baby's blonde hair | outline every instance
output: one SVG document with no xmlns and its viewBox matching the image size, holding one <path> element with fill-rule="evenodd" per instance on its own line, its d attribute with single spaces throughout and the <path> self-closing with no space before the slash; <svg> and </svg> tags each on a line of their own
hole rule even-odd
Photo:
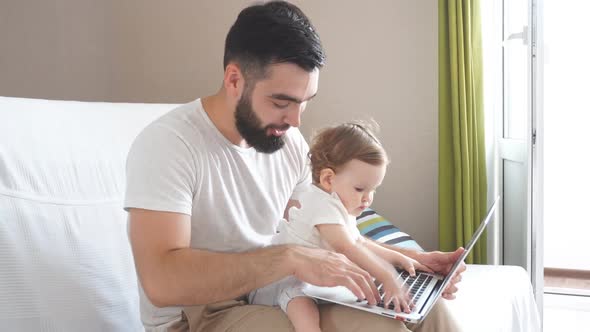
<svg viewBox="0 0 590 332">
<path fill-rule="evenodd" d="M 372 165 L 383 165 L 389 162 L 386 152 L 379 141 L 373 133 L 370 125 L 360 122 L 352 122 L 326 128 L 317 133 L 313 139 L 308 156 L 311 162 L 312 174 L 313 183 L 319 183 L 320 172 L 324 169 L 328 168 L 337 173 L 340 168 L 350 161 L 356 159 Z"/>
</svg>

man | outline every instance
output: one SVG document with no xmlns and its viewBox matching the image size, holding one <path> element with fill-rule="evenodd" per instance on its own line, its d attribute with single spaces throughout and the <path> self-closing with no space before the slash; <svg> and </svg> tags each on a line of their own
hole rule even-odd
<svg viewBox="0 0 590 332">
<path fill-rule="evenodd" d="M 306 16 L 295 6 L 285 2 L 271 2 L 243 9 L 226 37 L 223 85 L 217 93 L 179 107 L 148 126 L 136 139 L 128 156 L 125 207 L 129 214 L 129 233 L 140 283 L 141 317 L 147 331 L 289 331 L 293 327 L 280 309 L 246 304 L 242 299 L 245 294 L 288 276 L 293 275 L 305 282 L 322 286 L 346 286 L 359 297 L 375 304 L 376 296 L 370 275 L 341 255 L 324 250 L 291 245 L 267 247 L 281 218 L 291 206 L 296 205 L 300 190 L 311 181 L 307 157 L 308 146 L 297 128 L 307 103 L 316 95 L 320 70 L 325 58 L 320 39 Z M 325 331 L 351 331 L 369 327 L 373 330 L 404 331 L 408 328 L 401 322 L 337 305 L 321 305 L 321 327 Z M 459 253 L 426 253 L 398 250 L 437 271 L 447 272 Z M 416 331 L 457 330 L 453 318 L 447 314 L 443 300 Z M 454 283 L 446 291 L 446 298 L 452 298 L 457 290 Z"/>
</svg>

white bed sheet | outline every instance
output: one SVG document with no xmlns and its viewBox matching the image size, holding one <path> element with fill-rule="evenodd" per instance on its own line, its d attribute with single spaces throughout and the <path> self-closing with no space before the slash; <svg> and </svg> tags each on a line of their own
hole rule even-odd
<svg viewBox="0 0 590 332">
<path fill-rule="evenodd" d="M 463 325 L 465 331 L 522 332 L 533 332 L 542 331 L 537 307 L 528 275 L 523 268 L 516 266 L 469 265 L 463 275 L 462 281 L 458 285 L 459 289 L 456 300 L 447 301 L 452 310 L 456 312 Z"/>
</svg>

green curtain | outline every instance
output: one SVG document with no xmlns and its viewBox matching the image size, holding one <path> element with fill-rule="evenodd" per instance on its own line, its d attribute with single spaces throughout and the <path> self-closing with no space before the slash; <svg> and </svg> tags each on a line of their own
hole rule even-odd
<svg viewBox="0 0 590 332">
<path fill-rule="evenodd" d="M 486 213 L 487 191 L 484 129 L 482 48 L 479 0 L 439 0 L 439 238 L 440 250 L 451 251 L 466 244 Z M 467 259 L 468 263 L 486 264 L 486 236 L 485 232 Z"/>
</svg>

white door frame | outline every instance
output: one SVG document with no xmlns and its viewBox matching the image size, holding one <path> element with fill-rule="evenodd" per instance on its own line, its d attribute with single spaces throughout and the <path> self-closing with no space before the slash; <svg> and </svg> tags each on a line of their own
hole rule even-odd
<svg viewBox="0 0 590 332">
<path fill-rule="evenodd" d="M 504 31 L 504 44 L 518 42 L 507 40 L 518 39 L 527 46 L 528 59 L 527 70 L 527 96 L 525 131 L 524 139 L 505 138 L 504 130 L 500 130 L 498 141 L 500 191 L 507 196 L 502 205 L 502 212 L 500 258 L 502 264 L 515 264 L 524 267 L 529 274 L 539 311 L 542 318 L 543 298 L 543 278 L 544 274 L 543 253 L 543 137 L 542 115 L 543 93 L 542 0 L 527 0 L 528 5 L 527 16 L 527 24 L 519 34 L 514 31 Z M 502 127 L 510 120 L 503 107 Z M 507 160 L 512 168 L 509 173 L 503 170 L 503 165 Z M 503 88 L 503 101 L 507 97 Z M 502 16 L 507 14 L 502 10 Z M 503 79 L 503 85 L 507 82 Z"/>
<path fill-rule="evenodd" d="M 544 137 L 543 114 L 543 68 L 544 64 L 543 27 L 543 0 L 532 0 L 531 19 L 532 28 L 531 45 L 532 99 L 531 125 L 533 130 L 531 158 L 531 209 L 531 236 L 532 242 L 531 259 L 531 279 L 540 316 L 542 321 L 543 314 L 544 268 L 543 254 L 544 250 L 544 234 L 543 203 L 544 199 L 543 180 Z"/>
</svg>

